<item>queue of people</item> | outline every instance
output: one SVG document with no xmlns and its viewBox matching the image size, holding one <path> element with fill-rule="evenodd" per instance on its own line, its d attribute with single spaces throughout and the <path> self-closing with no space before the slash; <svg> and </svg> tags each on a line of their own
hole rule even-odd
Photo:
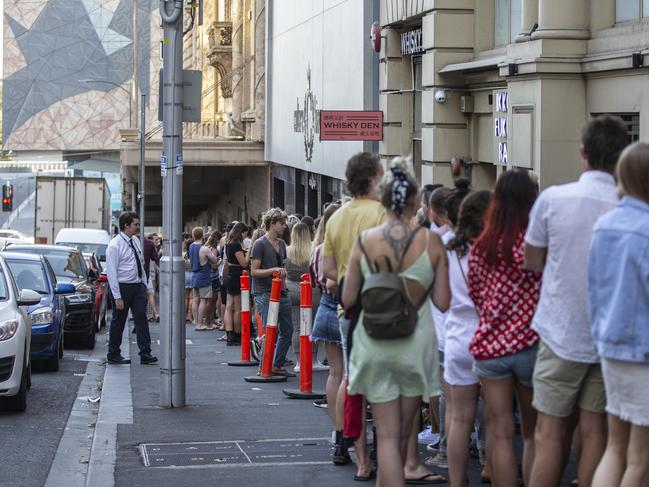
<svg viewBox="0 0 649 487">
<path fill-rule="evenodd" d="M 267 319 L 273 275 L 283 279 L 272 373 L 291 378 L 299 371 L 300 280 L 308 273 L 313 287 L 313 368 L 327 368 L 326 397 L 316 405 L 327 407 L 334 439 L 332 462 L 338 466 L 353 462 L 348 450 L 354 445 L 357 481 L 376 479 L 379 486 L 449 483 L 458 487 L 467 485 L 471 439 L 476 432 L 482 479 L 500 487 L 523 485 L 538 487 L 558 486 L 571 453 L 576 456 L 579 486 L 649 486 L 649 373 L 649 144 L 629 144 L 626 128 L 620 119 L 606 115 L 592 119 L 583 129 L 581 153 L 584 171 L 577 182 L 548 188 L 539 194 L 538 182 L 524 170 L 502 171 L 492 191 L 471 191 L 469 179 L 457 179 L 454 189 L 432 184 L 420 189 L 406 158 L 394 158 L 386 169 L 375 154 L 360 153 L 349 159 L 346 172 L 346 200 L 329 203 L 317 221 L 272 208 L 262 215 L 260 228 L 252 229 L 237 221 L 205 237 L 202 227 L 195 228 L 184 244 L 187 320 L 197 330 L 223 329 L 228 346 L 241 344 L 241 296 L 238 279 L 246 268 L 252 281 L 251 305 L 264 328 Z M 420 463 L 418 440 L 422 404 L 427 406 L 439 431 L 439 441 L 428 446 L 433 455 Z M 366 447 L 366 414 L 373 416 L 374 451 Z M 519 424 L 524 454 L 520 465 L 513 444 Z M 251 344 L 261 360 L 264 331 Z M 448 470 L 448 478 L 430 470 L 431 466 Z M 324 352 L 326 367 L 318 361 L 318 348 Z"/>
</svg>

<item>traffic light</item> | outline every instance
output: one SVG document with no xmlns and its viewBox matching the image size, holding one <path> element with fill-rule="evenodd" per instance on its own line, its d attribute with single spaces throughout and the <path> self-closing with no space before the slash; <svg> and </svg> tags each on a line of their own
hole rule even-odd
<svg viewBox="0 0 649 487">
<path fill-rule="evenodd" d="M 3 193 L 2 206 L 3 212 L 11 212 L 13 208 L 13 187 L 10 183 L 6 183 L 3 186 Z"/>
</svg>

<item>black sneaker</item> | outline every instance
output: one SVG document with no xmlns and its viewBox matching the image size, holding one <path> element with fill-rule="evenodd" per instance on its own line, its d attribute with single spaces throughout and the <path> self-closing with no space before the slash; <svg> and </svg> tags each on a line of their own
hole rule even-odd
<svg viewBox="0 0 649 487">
<path fill-rule="evenodd" d="M 120 355 L 120 356 L 108 356 L 106 362 L 110 364 L 130 364 L 131 360 L 130 359 L 126 359 Z"/>
<path fill-rule="evenodd" d="M 332 460 L 335 465 L 346 465 L 352 462 L 351 458 L 347 449 L 344 445 L 336 444 L 332 456 Z"/>
<path fill-rule="evenodd" d="M 328 408 L 328 404 L 327 401 L 326 396 L 320 399 L 316 399 L 313 403 L 314 406 L 320 408 Z"/>
<path fill-rule="evenodd" d="M 140 357 L 140 360 L 141 364 L 153 364 L 158 362 L 158 358 L 149 354 L 145 354 Z"/>
</svg>

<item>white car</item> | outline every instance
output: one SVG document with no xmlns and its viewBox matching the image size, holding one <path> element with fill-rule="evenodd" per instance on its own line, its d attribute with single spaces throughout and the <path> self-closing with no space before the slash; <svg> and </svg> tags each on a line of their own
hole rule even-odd
<svg viewBox="0 0 649 487">
<path fill-rule="evenodd" d="M 0 410 L 15 411 L 25 411 L 27 404 L 27 391 L 31 385 L 31 369 L 30 350 L 32 321 L 26 306 L 40 303 L 42 297 L 36 292 L 27 288 L 19 292 L 17 288 L 3 258 L 0 257 Z"/>
<path fill-rule="evenodd" d="M 0 249 L 2 249 L 9 244 L 34 244 L 34 238 L 28 236 L 23 233 L 16 230 L 8 229 L 0 229 Z"/>
<path fill-rule="evenodd" d="M 84 253 L 95 253 L 100 262 L 105 262 L 106 249 L 111 239 L 110 235 L 106 230 L 100 229 L 72 228 L 63 228 L 58 233 L 55 239 L 55 244 L 64 246 L 73 247 Z"/>
</svg>

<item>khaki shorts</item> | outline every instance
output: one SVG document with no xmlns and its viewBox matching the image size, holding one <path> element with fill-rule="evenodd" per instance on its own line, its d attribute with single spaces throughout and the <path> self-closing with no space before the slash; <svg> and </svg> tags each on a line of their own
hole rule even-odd
<svg viewBox="0 0 649 487">
<path fill-rule="evenodd" d="M 194 299 L 211 299 L 213 296 L 213 294 L 212 285 L 200 288 L 193 288 L 192 291 L 192 295 Z"/>
<path fill-rule="evenodd" d="M 536 410 L 544 414 L 557 417 L 567 417 L 572 414 L 576 406 L 584 410 L 597 413 L 604 413 L 606 404 L 605 388 L 600 364 L 591 364 L 568 361 L 557 356 L 551 349 L 541 342 L 538 350 L 533 379 L 534 396 L 533 405 Z"/>
</svg>

